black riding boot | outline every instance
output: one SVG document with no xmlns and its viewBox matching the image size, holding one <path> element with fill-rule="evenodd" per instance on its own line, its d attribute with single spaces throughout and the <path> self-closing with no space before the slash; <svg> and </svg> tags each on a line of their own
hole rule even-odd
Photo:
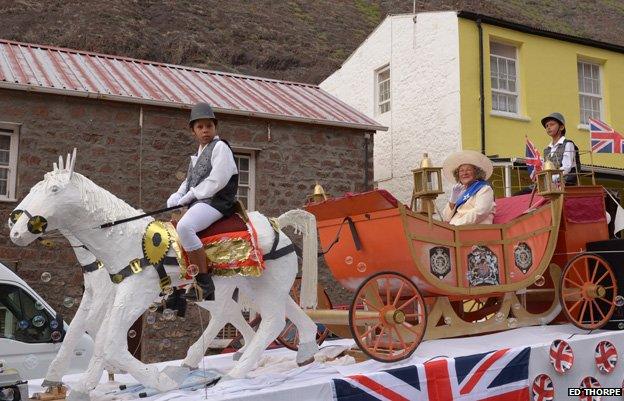
<svg viewBox="0 0 624 401">
<path fill-rule="evenodd" d="M 183 296 L 185 298 L 190 301 L 196 301 L 196 302 L 204 300 L 213 301 L 214 297 L 215 288 L 211 273 L 199 273 L 195 278 L 195 282 L 187 291 Z M 198 295 L 198 287 L 200 293 Z"/>
</svg>

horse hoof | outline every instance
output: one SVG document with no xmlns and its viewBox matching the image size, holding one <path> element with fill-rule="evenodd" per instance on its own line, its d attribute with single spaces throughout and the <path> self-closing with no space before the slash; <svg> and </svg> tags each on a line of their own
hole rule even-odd
<svg viewBox="0 0 624 401">
<path fill-rule="evenodd" d="M 63 383 L 60 381 L 53 381 L 46 379 L 45 378 L 41 385 L 43 387 L 51 387 L 49 388 L 59 387 L 63 386 Z"/>
<path fill-rule="evenodd" d="M 236 351 L 233 355 L 232 357 L 233 361 L 239 361 L 243 354 L 242 352 Z"/>
<path fill-rule="evenodd" d="M 196 367 L 190 367 L 192 366 L 185 364 L 187 363 L 183 363 L 180 367 L 187 368 L 191 371 L 194 371 L 198 369 L 197 365 Z"/>
<path fill-rule="evenodd" d="M 296 358 L 296 361 L 299 366 L 303 366 L 313 362 L 314 360 L 314 356 L 319 350 L 318 344 L 314 341 L 303 343 L 299 344 L 298 350 Z"/>
<path fill-rule="evenodd" d="M 68 395 L 66 399 L 66 401 L 90 401 L 90 397 L 88 393 L 79 391 L 77 390 L 71 390 Z"/>
</svg>

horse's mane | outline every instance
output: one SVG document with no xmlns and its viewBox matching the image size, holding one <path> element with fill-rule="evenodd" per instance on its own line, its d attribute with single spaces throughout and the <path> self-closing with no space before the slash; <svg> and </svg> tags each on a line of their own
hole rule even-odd
<svg viewBox="0 0 624 401">
<path fill-rule="evenodd" d="M 84 204 L 87 211 L 92 214 L 96 221 L 107 222 L 136 215 L 138 211 L 122 200 L 103 188 L 100 187 L 86 177 L 78 173 L 73 172 L 70 179 L 68 170 L 56 170 L 45 174 L 44 180 L 37 184 L 33 189 L 43 186 L 46 189 L 53 185 L 64 185 L 69 181 L 79 189 L 81 200 Z"/>
</svg>

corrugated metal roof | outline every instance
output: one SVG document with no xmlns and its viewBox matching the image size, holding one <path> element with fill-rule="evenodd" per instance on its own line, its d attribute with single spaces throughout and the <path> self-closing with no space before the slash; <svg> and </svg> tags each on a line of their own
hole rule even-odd
<svg viewBox="0 0 624 401">
<path fill-rule="evenodd" d="M 387 130 L 383 126 L 314 85 L 241 75 L 94 53 L 4 40 L 0 40 L 0 87 L 4 88 L 52 93 L 74 96 L 103 98 L 110 100 L 185 108 L 199 101 L 211 103 L 216 112 L 318 124 L 376 130 Z"/>
</svg>

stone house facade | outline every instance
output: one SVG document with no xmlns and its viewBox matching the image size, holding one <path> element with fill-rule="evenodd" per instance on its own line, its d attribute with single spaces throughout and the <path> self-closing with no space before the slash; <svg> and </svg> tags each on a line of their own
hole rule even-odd
<svg viewBox="0 0 624 401">
<path fill-rule="evenodd" d="M 148 211 L 163 208 L 169 194 L 176 190 L 185 175 L 188 161 L 196 146 L 187 127 L 189 104 L 157 104 L 139 99 L 104 99 L 79 97 L 60 93 L 47 93 L 0 83 L 0 134 L 17 138 L 18 146 L 9 157 L 17 159 L 14 168 L 13 194 L 0 202 L 0 215 L 6 218 L 34 184 L 40 181 L 58 157 L 77 147 L 76 170 L 135 207 Z M 372 133 L 379 128 L 371 119 L 370 127 L 360 123 L 356 129 L 343 123 L 296 121 L 268 115 L 257 116 L 245 115 L 217 107 L 218 134 L 229 142 L 235 152 L 241 173 L 247 172 L 247 180 L 241 183 L 241 195 L 248 208 L 273 216 L 303 206 L 317 181 L 322 184 L 328 194 L 336 195 L 370 189 L 372 185 Z M 16 266 L 18 274 L 23 278 L 69 321 L 78 307 L 78 303 L 69 308 L 62 305 L 65 296 L 81 299 L 82 274 L 72 251 L 62 239 L 51 250 L 36 243 L 22 249 L 9 242 L 7 225 L 0 227 L 0 260 Z M 168 322 L 158 319 L 154 325 L 143 324 L 142 359 L 149 362 L 183 358 L 190 344 L 196 340 L 208 318 L 207 313 L 190 305 L 186 318 Z M 320 265 L 320 280 L 336 303 L 345 303 L 348 299 L 325 267 Z M 53 279 L 44 284 L 39 278 L 44 271 L 51 273 Z M 156 216 L 164 220 L 169 216 Z"/>
</svg>

